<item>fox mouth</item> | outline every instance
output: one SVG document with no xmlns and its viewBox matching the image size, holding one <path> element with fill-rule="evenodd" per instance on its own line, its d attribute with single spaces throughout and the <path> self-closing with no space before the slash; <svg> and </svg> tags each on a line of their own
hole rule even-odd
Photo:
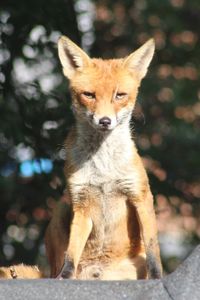
<svg viewBox="0 0 200 300">
<path fill-rule="evenodd" d="M 103 126 L 98 124 L 97 126 L 97 124 L 93 122 L 89 122 L 92 127 L 97 131 L 103 133 L 107 133 L 111 132 L 114 128 L 115 127 L 108 125 L 110 126 Z"/>
<path fill-rule="evenodd" d="M 91 124 L 93 128 L 100 132 L 104 132 L 102 133 L 107 132 L 109 132 L 113 130 L 114 128 L 113 127 L 109 125 L 110 126 L 106 126 L 98 125 L 93 122 L 89 123 Z"/>
<path fill-rule="evenodd" d="M 112 129 L 108 127 L 99 127 L 99 130 L 103 132 L 111 131 Z"/>
</svg>

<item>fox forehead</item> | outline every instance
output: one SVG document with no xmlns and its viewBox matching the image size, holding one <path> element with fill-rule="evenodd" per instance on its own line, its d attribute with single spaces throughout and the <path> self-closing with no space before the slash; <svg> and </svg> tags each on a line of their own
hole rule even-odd
<svg viewBox="0 0 200 300">
<path fill-rule="evenodd" d="M 98 59 L 91 59 L 91 64 L 79 72 L 77 71 L 73 78 L 70 81 L 70 85 L 75 91 L 80 92 L 86 91 L 91 92 L 105 92 L 118 90 L 120 92 L 124 92 L 128 93 L 135 89 L 138 84 L 137 74 L 135 74 L 128 69 L 123 66 L 123 59 L 112 59 L 108 60 Z"/>
</svg>

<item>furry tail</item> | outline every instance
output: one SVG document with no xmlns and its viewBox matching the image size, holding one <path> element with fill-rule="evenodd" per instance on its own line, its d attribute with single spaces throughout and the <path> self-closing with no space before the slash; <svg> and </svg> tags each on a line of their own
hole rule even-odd
<svg viewBox="0 0 200 300">
<path fill-rule="evenodd" d="M 42 273 L 37 266 L 29 266 L 22 264 L 18 264 L 20 265 L 15 265 L 7 267 L 0 267 L 0 279 L 4 278 L 5 279 L 37 279 L 42 278 L 44 277 Z"/>
</svg>

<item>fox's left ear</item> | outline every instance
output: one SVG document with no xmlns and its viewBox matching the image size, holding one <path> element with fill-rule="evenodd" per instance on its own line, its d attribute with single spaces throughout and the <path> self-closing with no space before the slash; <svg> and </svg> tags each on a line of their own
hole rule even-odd
<svg viewBox="0 0 200 300">
<path fill-rule="evenodd" d="M 137 50 L 135 51 L 126 58 L 124 60 L 124 66 L 134 71 L 138 75 L 139 79 L 141 79 L 146 75 L 148 68 L 149 65 L 152 59 L 155 49 L 155 44 L 154 39 L 150 39 L 142 46 Z"/>
</svg>

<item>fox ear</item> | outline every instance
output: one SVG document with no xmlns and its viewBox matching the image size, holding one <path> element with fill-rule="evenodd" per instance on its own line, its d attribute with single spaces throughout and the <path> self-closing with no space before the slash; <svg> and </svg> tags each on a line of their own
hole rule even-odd
<svg viewBox="0 0 200 300">
<path fill-rule="evenodd" d="M 63 36 L 59 39 L 58 44 L 58 52 L 61 63 L 63 67 L 63 71 L 65 76 L 69 79 L 71 79 L 74 74 L 77 70 L 81 70 L 84 67 L 89 64 L 90 60 L 89 56 L 80 48 L 68 38 L 64 36 Z"/>
<path fill-rule="evenodd" d="M 140 80 L 146 75 L 148 68 L 153 56 L 155 48 L 155 44 L 154 39 L 150 39 L 142 46 L 139 49 L 135 51 L 126 58 L 125 58 L 124 62 L 124 66 L 134 71 L 138 74 Z"/>
</svg>

